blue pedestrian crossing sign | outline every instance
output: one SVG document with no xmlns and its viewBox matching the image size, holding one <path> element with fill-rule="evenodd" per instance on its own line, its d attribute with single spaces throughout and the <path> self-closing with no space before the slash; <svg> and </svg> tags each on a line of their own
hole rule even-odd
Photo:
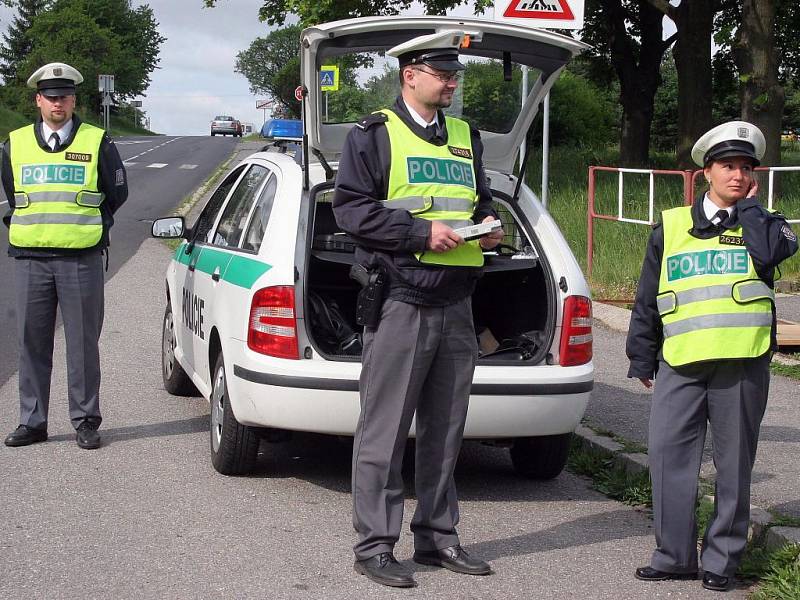
<svg viewBox="0 0 800 600">
<path fill-rule="evenodd" d="M 320 67 L 319 77 L 320 91 L 338 91 L 339 87 L 339 67 L 334 65 L 326 66 L 324 65 Z"/>
</svg>

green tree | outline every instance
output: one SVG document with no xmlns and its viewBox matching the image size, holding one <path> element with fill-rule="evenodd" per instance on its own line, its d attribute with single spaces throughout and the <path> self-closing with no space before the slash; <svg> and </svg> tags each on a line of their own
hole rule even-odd
<svg viewBox="0 0 800 600">
<path fill-rule="evenodd" d="M 145 5 L 133 10 L 130 0 L 55 0 L 51 8 L 35 17 L 28 34 L 32 42 L 31 52 L 20 66 L 20 73 L 26 75 L 47 62 L 65 62 L 77 68 L 84 77 L 85 83 L 78 87 L 78 104 L 95 113 L 99 112 L 101 98 L 96 85 L 98 74 L 115 74 L 115 97 L 122 100 L 143 94 L 149 85 L 151 72 L 157 67 L 159 49 L 165 38 L 158 33 L 158 25 L 149 6 Z M 31 114 L 33 110 L 29 98 L 16 107 Z"/>
<path fill-rule="evenodd" d="M 595 63 L 609 62 L 619 80 L 619 103 L 622 108 L 620 127 L 620 163 L 625 166 L 643 166 L 649 162 L 650 137 L 656 93 L 661 83 L 661 69 L 662 59 L 674 38 L 663 40 L 663 15 L 646 0 L 592 0 L 586 4 L 586 22 L 583 32 L 585 41 L 594 47 L 589 53 Z"/>
<path fill-rule="evenodd" d="M 245 76 L 250 84 L 250 89 L 253 94 L 266 94 L 279 102 L 296 118 L 300 117 L 300 103 L 295 100 L 294 91 L 300 82 L 300 35 L 301 29 L 297 24 L 272 31 L 268 36 L 254 40 L 247 50 L 238 53 L 235 65 L 235 71 Z"/>
<path fill-rule="evenodd" d="M 726 55 L 739 79 L 740 113 L 736 116 L 754 122 L 762 129 L 767 140 L 767 150 L 764 160 L 765 164 L 780 165 L 780 131 L 786 120 L 786 112 L 794 110 L 794 101 L 790 96 L 791 82 L 800 76 L 800 43 L 796 32 L 800 26 L 800 6 L 793 0 L 765 0 L 757 2 L 750 0 L 724 0 L 724 7 L 716 19 L 717 33 L 714 40 L 721 46 L 719 53 Z"/>
<path fill-rule="evenodd" d="M 0 74 L 6 84 L 13 84 L 18 78 L 18 69 L 31 50 L 32 42 L 28 35 L 28 31 L 32 25 L 33 19 L 47 8 L 50 0 L 20 0 L 16 5 L 17 13 L 3 35 L 3 44 L 0 48 Z"/>
</svg>

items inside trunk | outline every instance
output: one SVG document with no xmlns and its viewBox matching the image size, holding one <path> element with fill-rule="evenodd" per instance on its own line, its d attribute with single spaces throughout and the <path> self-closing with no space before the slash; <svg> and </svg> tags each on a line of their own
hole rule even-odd
<svg viewBox="0 0 800 600">
<path fill-rule="evenodd" d="M 479 281 L 472 299 L 474 320 L 479 349 L 479 363 L 537 365 L 545 358 L 549 344 L 548 335 L 549 297 L 544 270 L 536 253 L 527 248 L 522 251 L 485 255 L 484 275 Z M 321 202 L 316 205 L 313 240 L 306 276 L 306 311 L 310 328 L 309 335 L 320 353 L 328 358 L 359 360 L 361 352 L 361 327 L 356 324 L 355 311 L 359 285 L 348 276 L 354 257 L 354 244 L 350 238 L 338 230 L 329 203 Z"/>
</svg>

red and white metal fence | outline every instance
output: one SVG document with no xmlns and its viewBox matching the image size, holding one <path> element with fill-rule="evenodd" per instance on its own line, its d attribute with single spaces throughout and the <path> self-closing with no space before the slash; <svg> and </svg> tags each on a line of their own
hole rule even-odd
<svg viewBox="0 0 800 600">
<path fill-rule="evenodd" d="M 691 205 L 694 201 L 699 177 L 704 173 L 701 169 L 694 171 L 618 168 L 614 167 L 593 166 L 589 168 L 588 187 L 587 234 L 587 275 L 591 278 L 593 267 L 594 232 L 594 220 L 599 219 L 653 226 L 654 222 L 654 207 L 655 201 L 654 186 L 655 176 L 677 176 L 683 178 L 683 197 L 684 205 Z M 648 212 L 648 220 L 635 219 L 624 216 L 623 211 L 624 184 L 623 178 L 626 173 L 649 175 Z M 613 172 L 618 173 L 617 207 L 617 214 L 604 214 L 596 212 L 595 200 L 596 190 L 595 176 L 596 172 Z M 787 166 L 783 167 L 757 167 L 756 172 L 768 172 L 767 191 L 767 209 L 773 209 L 774 197 L 774 176 L 776 172 L 800 171 L 800 166 Z M 789 218 L 788 223 L 800 223 L 800 219 L 793 219 Z"/>
</svg>

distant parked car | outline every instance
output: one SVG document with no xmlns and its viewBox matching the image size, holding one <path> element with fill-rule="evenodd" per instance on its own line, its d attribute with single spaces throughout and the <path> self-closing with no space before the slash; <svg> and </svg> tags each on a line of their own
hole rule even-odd
<svg viewBox="0 0 800 600">
<path fill-rule="evenodd" d="M 270 119 L 263 124 L 261 131 L 261 136 L 267 138 L 302 139 L 302 121 L 297 119 Z"/>
<path fill-rule="evenodd" d="M 789 142 L 793 143 L 798 141 L 798 133 L 793 129 L 786 129 L 782 131 L 781 140 L 784 142 Z"/>
<path fill-rule="evenodd" d="M 233 117 L 228 115 L 217 115 L 211 123 L 211 135 L 214 136 L 218 134 L 225 135 L 229 134 L 238 137 L 242 137 L 242 127 L 240 122 Z"/>
</svg>

